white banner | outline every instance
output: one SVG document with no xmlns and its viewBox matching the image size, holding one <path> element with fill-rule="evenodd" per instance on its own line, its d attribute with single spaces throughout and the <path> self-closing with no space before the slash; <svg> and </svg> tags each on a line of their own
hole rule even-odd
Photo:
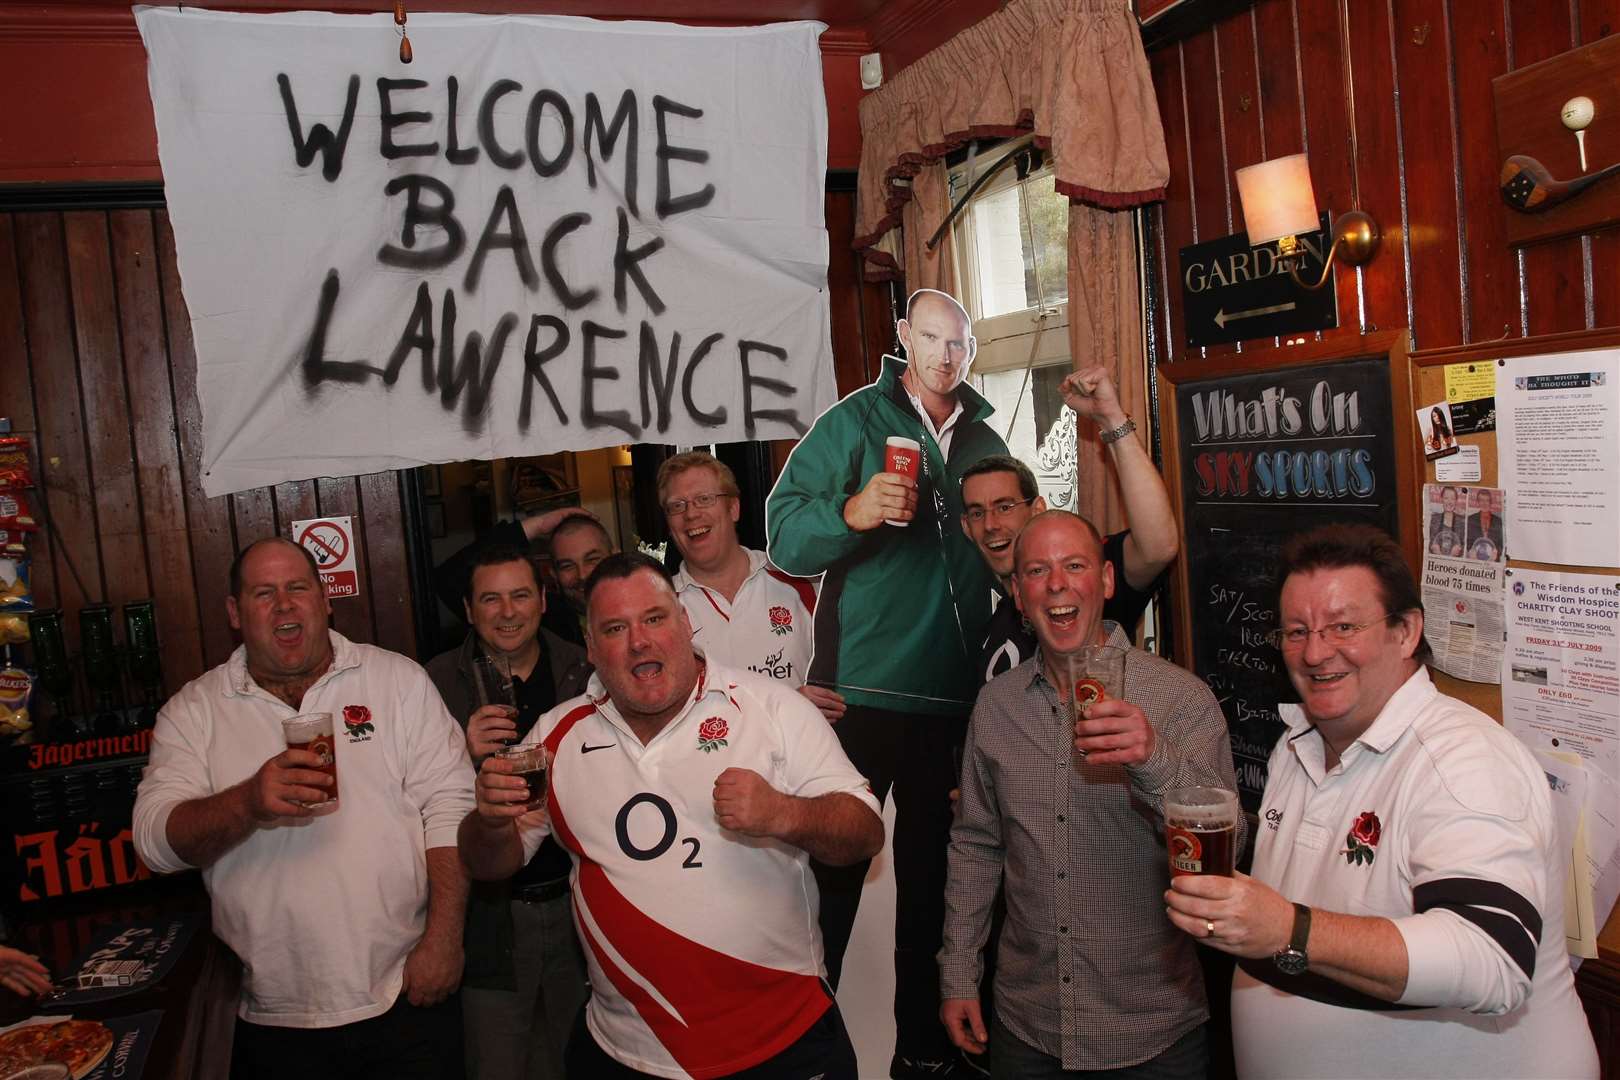
<svg viewBox="0 0 1620 1080">
<path fill-rule="evenodd" d="M 293 479 L 645 441 L 687 443 L 797 437 L 836 397 L 830 342 L 823 201 L 827 127 L 816 22 L 736 29 L 539 16 L 409 15 L 414 63 L 403 64 L 391 15 L 248 14 L 137 6 L 185 298 L 192 318 L 204 428 L 204 489 L 210 496 Z"/>
</svg>

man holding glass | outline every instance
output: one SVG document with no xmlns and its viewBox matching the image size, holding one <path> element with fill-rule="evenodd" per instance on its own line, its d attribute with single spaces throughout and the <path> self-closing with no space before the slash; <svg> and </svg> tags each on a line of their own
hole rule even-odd
<svg viewBox="0 0 1620 1080">
<path fill-rule="evenodd" d="M 587 991 L 584 962 L 573 927 L 568 885 L 570 865 L 566 854 L 550 839 L 507 881 L 474 883 L 469 897 L 462 999 L 468 1076 L 475 1080 L 560 1080 L 567 1033 Z M 468 749 L 475 765 L 504 745 L 521 740 L 544 712 L 582 692 L 591 673 L 585 650 L 542 627 L 547 598 L 525 549 L 509 545 L 486 545 L 472 554 L 462 602 L 471 629 L 461 646 L 432 659 L 426 668 L 452 715 L 465 727 Z"/>
<path fill-rule="evenodd" d="M 1033 518 L 1016 539 L 1012 589 L 1038 640 L 1037 655 L 995 679 L 980 693 L 968 735 L 958 818 L 951 830 L 944 941 L 940 956 L 942 1020 L 955 1045 L 976 1054 L 989 1047 L 992 1076 L 1013 1078 L 1060 1076 L 1066 1070 L 1111 1070 L 1116 1077 L 1204 1077 L 1207 1006 L 1194 947 L 1165 919 L 1162 896 L 1170 876 L 1162 821 L 1165 792 L 1193 785 L 1236 788 L 1227 732 L 1217 701 L 1199 679 L 1171 663 L 1131 647 L 1123 628 L 1101 617 L 1115 581 L 1099 535 L 1087 521 L 1064 511 L 1048 511 Z M 993 1029 L 985 1030 L 978 989 L 991 906 L 998 887 L 1004 887 L 1008 917 L 999 943 Z"/>
<path fill-rule="evenodd" d="M 274 537 L 249 545 L 232 565 L 227 614 L 244 642 L 227 661 L 186 685 L 160 710 L 133 813 L 134 844 L 144 863 L 159 873 L 200 867 L 212 900 L 213 930 L 244 962 L 236 1038 L 234 1077 L 315 1080 L 386 1071 L 393 1078 L 457 1077 L 461 1071 L 459 1005 L 450 997 L 460 980 L 466 879 L 455 850 L 456 827 L 473 804 L 473 777 L 460 731 L 420 666 L 399 654 L 350 641 L 329 629 L 330 606 L 308 551 Z M 282 722 L 312 712 L 336 720 L 335 761 L 342 802 L 329 800 L 333 781 L 316 753 L 286 748 Z"/>
<path fill-rule="evenodd" d="M 1205 944 L 1240 957 L 1232 988 L 1232 1023 L 1237 1072 L 1245 1077 L 1427 1076 L 1596 1078 L 1599 1062 L 1566 957 L 1564 882 L 1566 871 L 1545 773 L 1528 748 L 1483 713 L 1438 691 L 1429 679 L 1420 592 L 1398 543 L 1371 525 L 1335 525 L 1297 536 L 1283 548 L 1277 643 L 1301 704 L 1280 706 L 1286 728 L 1271 755 L 1252 876 L 1178 878 L 1166 896 L 1174 924 Z"/>
</svg>

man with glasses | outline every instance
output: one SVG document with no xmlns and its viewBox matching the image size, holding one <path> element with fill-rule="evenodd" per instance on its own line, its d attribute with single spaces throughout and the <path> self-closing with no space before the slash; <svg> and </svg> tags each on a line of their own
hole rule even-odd
<svg viewBox="0 0 1620 1080">
<path fill-rule="evenodd" d="M 1178 551 L 1177 526 L 1164 484 L 1144 446 L 1134 435 L 1137 426 L 1120 405 L 1114 384 L 1103 366 L 1096 365 L 1068 375 L 1059 386 L 1064 402 L 1080 416 L 1095 421 L 1117 472 L 1124 509 L 1130 528 L 1106 537 L 1103 555 L 1113 569 L 1115 588 L 1102 615 L 1133 633 L 1163 572 Z M 1013 543 L 1025 523 L 1047 508 L 1030 469 L 1011 455 L 995 455 L 970 466 L 962 475 L 962 530 L 975 545 L 996 577 L 995 610 L 986 628 L 978 666 L 984 683 L 1033 655 L 1035 638 L 1016 605 L 1008 600 L 1013 563 Z"/>
<path fill-rule="evenodd" d="M 957 758 L 979 682 L 975 666 L 983 626 L 990 615 L 991 575 L 960 527 L 960 475 L 975 462 L 1008 449 L 987 422 L 992 407 L 965 382 L 975 349 L 968 315 L 953 298 L 935 290 L 918 290 L 896 328 L 908 360 L 886 357 L 877 381 L 852 393 L 824 413 L 794 450 L 766 505 L 771 561 L 792 575 L 823 574 L 810 682 L 840 692 L 849 705 L 836 730 L 846 752 L 880 800 L 896 790 L 897 816 L 893 842 L 896 889 L 896 1054 L 889 1071 L 894 1078 L 947 1076 L 957 1057 L 938 1021 L 938 973 L 934 958 L 940 943 L 946 850 Z M 868 867 L 863 863 L 840 871 L 817 868 L 828 973 L 835 986 Z M 922 457 L 916 479 L 887 469 L 886 442 L 895 436 L 919 444 Z"/>
<path fill-rule="evenodd" d="M 812 580 L 793 577 L 771 565 L 764 552 L 741 546 L 735 529 L 740 518 L 740 492 L 732 470 L 708 452 L 690 451 L 664 460 L 656 476 L 658 498 L 683 564 L 672 580 L 692 626 L 694 644 L 707 658 L 787 683 L 812 701 L 832 723 L 844 714 L 844 698 L 828 688 L 806 685 L 814 644 L 812 621 L 817 591 Z"/>
<path fill-rule="evenodd" d="M 1278 646 L 1301 704 L 1280 706 L 1287 729 L 1271 754 L 1252 877 L 1178 877 L 1165 895 L 1175 925 L 1204 944 L 1240 957 L 1231 995 L 1237 1074 L 1247 1077 L 1408 1076 L 1419 1061 L 1426 1077 L 1597 1077 L 1599 1062 L 1565 954 L 1564 866 L 1545 773 L 1529 750 L 1485 714 L 1438 691 L 1429 679 L 1419 590 L 1398 544 L 1371 526 L 1336 525 L 1295 537 L 1282 551 Z"/>
</svg>

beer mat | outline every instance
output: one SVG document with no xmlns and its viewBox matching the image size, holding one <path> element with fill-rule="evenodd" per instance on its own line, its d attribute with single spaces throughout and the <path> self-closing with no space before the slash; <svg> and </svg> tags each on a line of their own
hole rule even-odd
<svg viewBox="0 0 1620 1080">
<path fill-rule="evenodd" d="M 186 948 L 196 929 L 198 920 L 195 915 L 172 915 L 101 930 L 75 965 L 56 979 L 57 988 L 43 998 L 40 1004 L 55 1009 L 69 1009 L 134 993 L 155 985 L 167 975 Z"/>
<path fill-rule="evenodd" d="M 1457 435 L 1470 434 L 1496 430 L 1496 403 L 1494 396 L 1467 401 L 1451 402 L 1450 407 L 1453 433 Z"/>
<path fill-rule="evenodd" d="M 140 1080 L 163 1014 L 162 1010 L 153 1010 L 126 1016 L 106 1019 L 102 1021 L 113 1033 L 112 1047 L 100 1064 L 85 1076 L 84 1080 Z"/>
</svg>

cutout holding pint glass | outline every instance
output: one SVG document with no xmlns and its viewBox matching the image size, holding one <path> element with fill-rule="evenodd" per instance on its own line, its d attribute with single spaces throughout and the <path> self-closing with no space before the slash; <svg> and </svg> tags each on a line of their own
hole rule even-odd
<svg viewBox="0 0 1620 1080">
<path fill-rule="evenodd" d="M 303 805 L 325 809 L 336 809 L 338 804 L 338 785 L 336 771 L 333 715 L 329 712 L 314 712 L 292 716 L 282 721 L 284 738 L 288 748 L 313 753 L 321 759 L 320 764 L 309 767 L 328 774 L 332 779 L 327 798 Z"/>
<path fill-rule="evenodd" d="M 1171 876 L 1194 875 L 1233 876 L 1236 858 L 1236 834 L 1240 811 L 1237 793 L 1226 789 L 1207 787 L 1189 787 L 1167 791 L 1164 802 L 1164 815 Z"/>
<path fill-rule="evenodd" d="M 921 444 L 915 440 L 898 436 L 890 436 L 885 443 L 885 471 L 906 476 L 915 483 L 919 477 L 922 451 Z M 888 519 L 887 524 L 900 527 L 908 527 L 910 522 Z"/>
<path fill-rule="evenodd" d="M 497 751 L 495 757 L 509 764 L 512 768 L 512 774 L 524 780 L 528 789 L 525 805 L 526 810 L 532 811 L 540 808 L 545 800 L 547 789 L 547 767 L 549 763 L 549 754 L 543 745 L 530 744 L 522 746 L 513 746 Z"/>
</svg>

